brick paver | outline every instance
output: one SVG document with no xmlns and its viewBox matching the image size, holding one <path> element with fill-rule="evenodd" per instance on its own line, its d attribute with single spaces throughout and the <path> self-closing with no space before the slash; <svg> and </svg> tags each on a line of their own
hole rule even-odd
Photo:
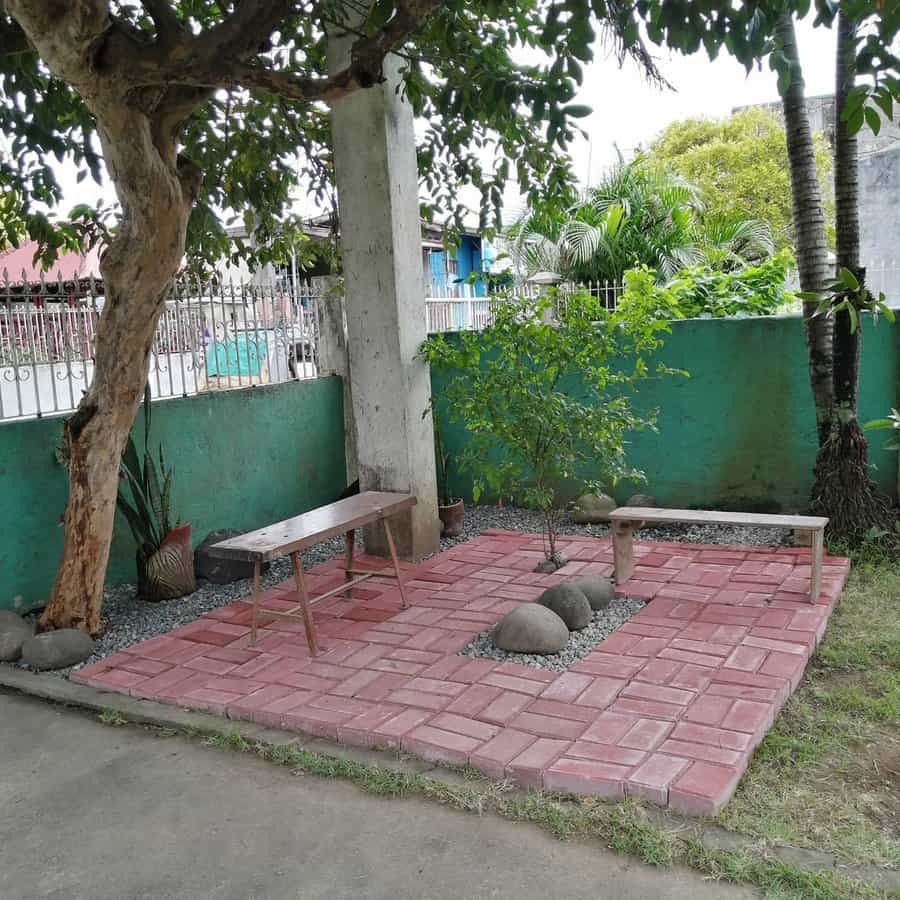
<svg viewBox="0 0 900 900">
<path fill-rule="evenodd" d="M 417 566 L 405 564 L 411 605 L 402 611 L 396 585 L 375 578 L 349 600 L 339 596 L 316 608 L 315 616 L 325 651 L 311 660 L 301 629 L 263 618 L 257 647 L 249 647 L 249 606 L 236 601 L 170 633 L 151 639 L 74 673 L 72 679 L 101 688 L 338 740 L 356 746 L 400 748 L 432 761 L 469 764 L 494 777 L 511 779 L 528 786 L 614 798 L 633 796 L 695 815 L 713 815 L 729 800 L 754 750 L 802 676 L 845 581 L 850 563 L 843 559 L 825 558 L 822 594 L 813 606 L 805 600 L 811 566 L 809 549 L 637 542 L 635 575 L 616 594 L 647 599 L 644 609 L 563 674 L 514 664 L 460 657 L 458 649 L 521 602 L 531 602 L 545 587 L 584 573 L 610 574 L 613 556 L 608 539 L 568 536 L 559 541 L 569 564 L 553 576 L 532 572 L 542 553 L 539 535 L 490 530 Z M 313 569 L 308 579 L 314 595 L 341 582 L 340 561 L 332 560 Z M 265 591 L 264 606 L 279 609 L 292 604 L 293 585 L 286 583 Z M 361 556 L 363 566 L 381 566 L 384 560 Z"/>
</svg>

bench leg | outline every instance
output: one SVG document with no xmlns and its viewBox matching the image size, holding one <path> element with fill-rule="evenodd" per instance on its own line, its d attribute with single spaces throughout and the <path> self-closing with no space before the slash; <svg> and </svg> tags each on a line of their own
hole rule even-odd
<svg viewBox="0 0 900 900">
<path fill-rule="evenodd" d="M 290 553 L 293 572 L 299 595 L 301 608 L 308 645 L 311 655 L 316 656 L 319 652 L 310 606 L 303 573 L 302 562 L 298 552 Z"/>
<path fill-rule="evenodd" d="M 398 560 L 390 524 L 388 518 L 383 518 L 383 525 L 386 539 L 390 553 L 401 597 L 401 605 L 403 609 L 407 609 L 408 605 L 403 579 Z"/>
<path fill-rule="evenodd" d="M 821 591 L 821 584 L 823 557 L 824 533 L 823 528 L 812 532 L 811 538 L 812 554 L 811 566 L 810 603 L 816 603 Z"/>
<path fill-rule="evenodd" d="M 252 593 L 251 632 L 250 645 L 255 647 L 257 640 L 257 624 L 259 597 L 260 563 L 257 559 L 254 563 L 252 589 Z"/>
<path fill-rule="evenodd" d="M 351 571 L 353 567 L 354 559 L 355 537 L 355 531 L 352 530 L 345 533 L 345 539 L 346 548 L 345 557 L 345 581 L 350 581 L 354 577 Z M 352 587 L 345 589 L 345 597 L 352 600 Z"/>
<path fill-rule="evenodd" d="M 631 522 L 615 521 L 613 527 L 614 573 L 614 580 L 616 584 L 622 584 L 630 578 L 634 569 L 633 546 L 633 528 Z"/>
</svg>

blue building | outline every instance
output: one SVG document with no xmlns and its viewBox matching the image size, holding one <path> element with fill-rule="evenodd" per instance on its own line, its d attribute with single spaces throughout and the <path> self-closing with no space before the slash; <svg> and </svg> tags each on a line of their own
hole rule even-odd
<svg viewBox="0 0 900 900">
<path fill-rule="evenodd" d="M 441 226 L 423 223 L 422 234 L 423 265 L 427 283 L 426 296 L 438 298 L 447 297 L 485 296 L 488 292 L 485 283 L 479 276 L 489 270 L 492 255 L 489 242 L 474 230 L 465 230 L 460 236 L 457 246 L 445 247 L 443 240 L 444 233 Z"/>
</svg>

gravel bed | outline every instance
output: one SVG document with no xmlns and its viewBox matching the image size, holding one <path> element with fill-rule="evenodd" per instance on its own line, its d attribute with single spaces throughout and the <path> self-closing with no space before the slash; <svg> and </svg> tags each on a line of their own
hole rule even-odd
<svg viewBox="0 0 900 900">
<path fill-rule="evenodd" d="M 637 534 L 638 539 L 643 540 L 714 544 L 739 544 L 780 547 L 790 544 L 791 534 L 787 529 L 774 528 L 703 525 L 672 524 L 643 528 Z M 442 538 L 442 549 L 470 540 L 484 530 L 491 528 L 539 533 L 543 530 L 541 517 L 536 511 L 515 507 L 477 506 L 466 508 L 463 533 L 459 538 Z M 610 532 L 607 525 L 579 525 L 567 516 L 560 525 L 560 535 L 583 535 L 599 537 L 608 537 Z"/>
<path fill-rule="evenodd" d="M 206 613 L 249 595 L 252 588 L 251 579 L 224 584 L 200 581 L 196 591 L 184 597 L 169 601 L 150 603 L 137 600 L 136 585 L 129 584 L 107 587 L 104 592 L 103 608 L 104 632 L 96 641 L 93 655 L 75 667 L 56 670 L 51 673 L 67 677 L 70 672 L 111 655 L 137 643 L 194 621 Z M 302 552 L 305 569 L 344 553 L 343 538 L 335 538 Z M 272 562 L 269 571 L 260 577 L 260 585 L 263 590 L 292 577 L 290 558 L 283 558 Z"/>
<path fill-rule="evenodd" d="M 139 642 L 189 623 L 210 611 L 248 595 L 252 587 L 249 579 L 225 585 L 201 583 L 193 594 L 176 600 L 151 604 L 136 600 L 136 585 L 121 585 L 107 588 L 104 593 L 103 616 L 106 630 L 97 641 L 94 653 L 83 665 L 95 662 Z M 777 529 L 671 525 L 644 529 L 640 533 L 641 539 L 717 544 L 749 544 L 779 546 L 787 542 L 790 533 Z M 446 549 L 472 539 L 486 529 L 491 528 L 541 533 L 541 517 L 534 511 L 515 507 L 476 506 L 466 509 L 463 534 L 457 538 L 441 538 L 441 550 Z M 302 554 L 305 567 L 310 567 L 344 553 L 343 538 L 335 538 L 309 549 Z M 268 573 L 261 578 L 261 587 L 267 588 L 291 577 L 290 561 L 286 558 L 274 561 Z M 561 523 L 560 534 L 577 534 L 601 537 L 610 534 L 606 525 L 579 525 L 567 518 Z M 60 669 L 54 673 L 66 677 L 72 669 Z"/>
<path fill-rule="evenodd" d="M 570 668 L 574 663 L 583 658 L 599 643 L 615 631 L 645 606 L 642 601 L 626 598 L 615 598 L 606 609 L 594 612 L 590 623 L 582 630 L 570 632 L 568 643 L 559 653 L 542 655 L 504 651 L 494 644 L 492 635 L 493 629 L 489 629 L 479 634 L 460 651 L 460 655 L 521 664 L 552 671 L 563 672 Z"/>
</svg>

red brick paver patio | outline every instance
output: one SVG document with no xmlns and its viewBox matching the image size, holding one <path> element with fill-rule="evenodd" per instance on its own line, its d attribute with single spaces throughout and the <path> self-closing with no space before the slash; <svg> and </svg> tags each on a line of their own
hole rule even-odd
<svg viewBox="0 0 900 900">
<path fill-rule="evenodd" d="M 755 748 L 798 683 L 846 579 L 849 561 L 826 557 L 822 593 L 816 605 L 808 603 L 809 549 L 637 542 L 635 576 L 616 593 L 648 600 L 646 607 L 564 674 L 457 655 L 470 638 L 553 583 L 582 573 L 611 574 L 612 554 L 609 539 L 568 537 L 561 543 L 569 565 L 552 576 L 531 571 L 542 555 L 539 535 L 491 531 L 416 566 L 405 564 L 411 607 L 402 611 L 395 581 L 372 579 L 349 600 L 339 596 L 314 608 L 325 652 L 311 659 L 300 623 L 274 620 L 261 629 L 258 646 L 249 648 L 249 605 L 235 602 L 166 635 L 153 638 L 72 674 L 74 680 L 101 688 L 363 746 L 398 747 L 428 760 L 470 764 L 493 777 L 508 777 L 523 785 L 614 798 L 636 796 L 692 814 L 714 814 L 729 800 Z M 316 566 L 308 580 L 314 594 L 343 581 L 340 559 Z M 265 604 L 273 609 L 295 604 L 292 581 L 266 591 Z M 385 560 L 365 558 L 366 565 L 384 566 Z"/>
</svg>

